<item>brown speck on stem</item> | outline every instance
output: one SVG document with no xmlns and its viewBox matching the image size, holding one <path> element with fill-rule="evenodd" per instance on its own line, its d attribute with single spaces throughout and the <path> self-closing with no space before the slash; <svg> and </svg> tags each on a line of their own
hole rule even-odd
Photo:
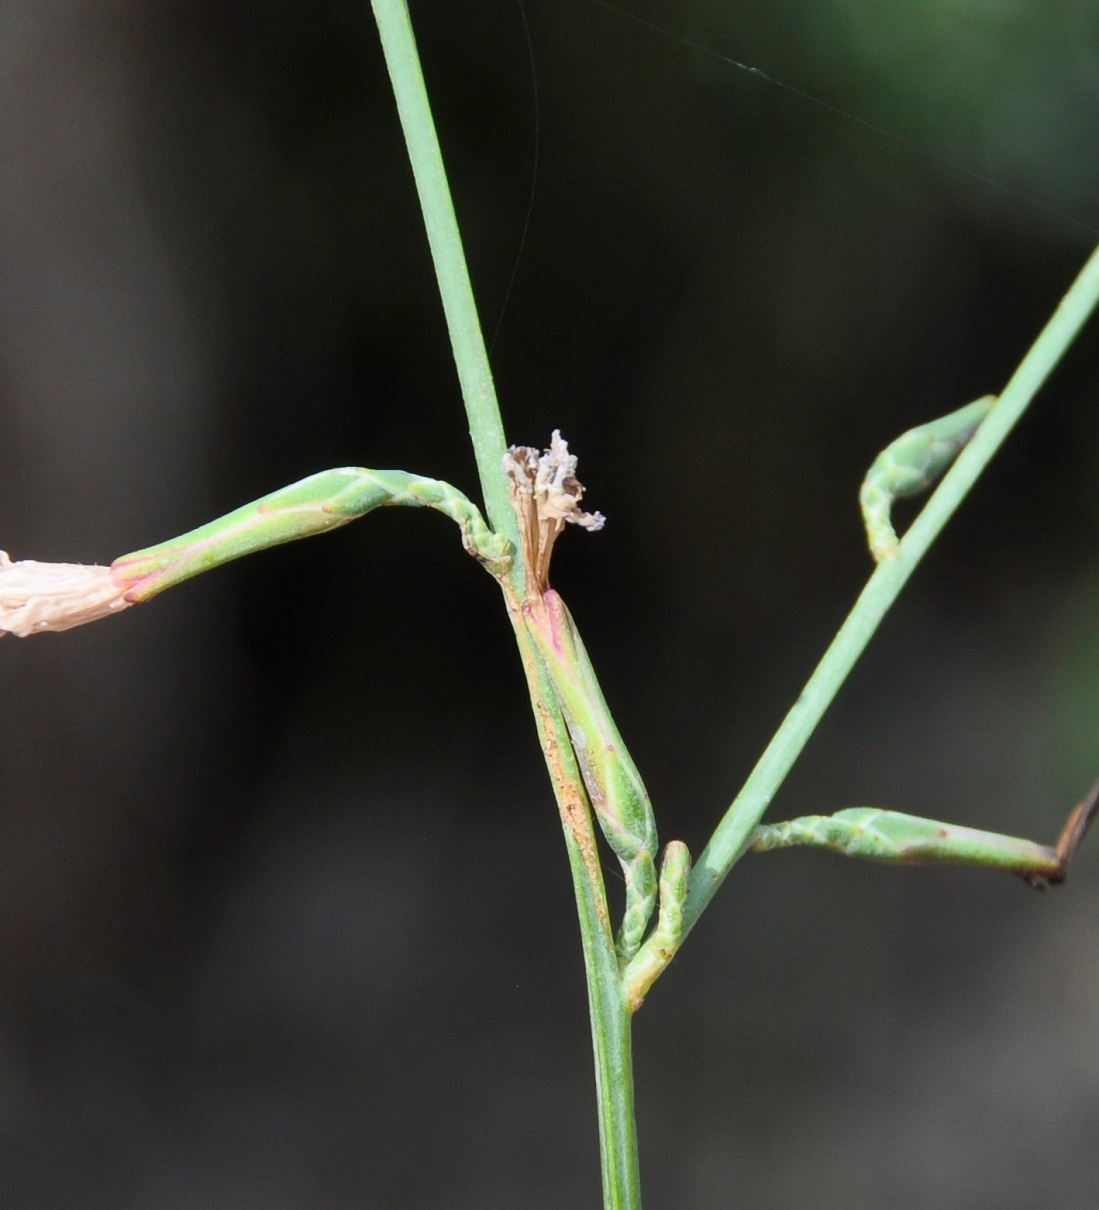
<svg viewBox="0 0 1099 1210">
<path fill-rule="evenodd" d="M 561 819 L 567 828 L 587 870 L 589 881 L 593 887 L 601 887 L 601 873 L 591 814 L 583 789 L 583 783 L 572 779 L 564 767 L 560 748 L 553 736 L 553 718 L 540 701 L 536 701 L 536 709 L 546 737 L 546 764 L 551 777 Z M 612 934 L 604 896 L 597 897 L 596 908 L 608 937 Z"/>
<path fill-rule="evenodd" d="M 552 435 L 550 448 L 542 453 L 532 447 L 512 446 L 505 455 L 503 467 L 509 481 L 510 498 L 519 520 L 520 536 L 527 573 L 527 596 L 540 596 L 549 588 L 549 569 L 554 543 L 567 524 L 572 523 L 593 531 L 603 528 L 605 519 L 600 513 L 584 513 L 579 506 L 585 490 L 575 476 L 577 457 L 569 453 L 566 442 L 556 429 Z"/>
<path fill-rule="evenodd" d="M 612 929 L 604 890 L 591 810 L 583 780 L 578 771 L 563 720 L 543 699 L 539 671 L 540 665 L 523 618 L 524 603 L 518 601 L 505 583 L 504 589 L 510 617 L 517 633 L 523 666 L 542 741 L 543 752 L 561 819 L 586 871 L 595 910 L 608 941 L 612 945 Z"/>
</svg>

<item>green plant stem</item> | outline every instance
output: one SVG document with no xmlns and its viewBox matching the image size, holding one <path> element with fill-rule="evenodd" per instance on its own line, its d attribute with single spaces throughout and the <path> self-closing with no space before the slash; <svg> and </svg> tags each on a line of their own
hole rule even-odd
<svg viewBox="0 0 1099 1210">
<path fill-rule="evenodd" d="M 589 807 L 563 716 L 545 672 L 529 644 L 514 609 L 525 588 L 525 572 L 516 518 L 510 504 L 502 463 L 507 444 L 443 162 L 405 0 L 372 0 L 426 227 L 463 396 L 488 517 L 494 528 L 508 537 L 516 551 L 505 591 L 523 660 L 541 743 L 559 806 L 576 896 L 587 982 L 598 1100 L 601 1166 L 605 1210 L 641 1210 L 631 1050 L 631 1019 L 615 951 Z"/>
<path fill-rule="evenodd" d="M 637 1146 L 632 1051 L 632 1012 L 626 996 L 615 950 L 613 945 L 595 950 L 598 960 L 594 968 L 589 964 L 587 981 L 590 1020 L 593 1033 L 599 1125 L 601 1170 L 604 1210 L 641 1210 L 640 1178 Z M 581 910 L 581 931 L 585 929 L 585 916 L 579 889 L 584 883 L 579 882 L 577 900 Z"/>
<path fill-rule="evenodd" d="M 601 903 L 586 869 L 583 852 L 566 825 L 565 834 L 577 905 L 585 957 L 590 1022 L 593 1039 L 604 1210 L 641 1210 L 632 1056 L 632 1013 L 626 997 L 613 939 L 606 925 L 606 902 Z"/>
<path fill-rule="evenodd" d="M 501 465 L 506 448 L 504 429 L 443 160 L 405 0 L 371 0 L 419 198 L 466 411 L 489 523 L 518 546 L 518 530 Z M 522 584 L 521 558 L 516 560 L 516 588 Z"/>
<path fill-rule="evenodd" d="M 693 872 L 684 913 L 684 936 L 690 930 L 748 844 L 751 835 L 797 757 L 913 571 L 1085 323 L 1099 299 L 1099 253 L 1096 249 L 1005 387 L 999 401 L 939 485 L 902 540 L 899 557 L 879 563 L 827 651 L 700 855 Z"/>
<path fill-rule="evenodd" d="M 522 624 L 517 600 L 509 600 L 509 609 L 523 661 L 529 691 L 563 827 L 577 905 L 584 956 L 595 1067 L 604 1210 L 640 1210 L 641 1205 L 631 1041 L 632 1012 L 620 970 L 605 893 L 590 805 L 568 732 L 549 677 Z"/>
</svg>

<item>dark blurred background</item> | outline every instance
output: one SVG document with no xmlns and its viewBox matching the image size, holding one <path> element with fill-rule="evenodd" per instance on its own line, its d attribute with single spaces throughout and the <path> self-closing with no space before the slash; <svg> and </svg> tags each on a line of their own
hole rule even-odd
<svg viewBox="0 0 1099 1210">
<path fill-rule="evenodd" d="M 582 964 L 563 847 L 499 596 L 441 517 L 392 509 L 329 537 L 235 563 L 112 623 L 0 647 L 0 1203 L 26 1210 L 341 1210 L 360 1207 L 551 1208 L 598 1205 L 598 1158 Z M 557 426 L 571 442 L 605 533 L 568 535 L 554 566 L 656 804 L 662 833 L 699 850 L 871 570 L 854 501 L 864 468 L 898 432 L 1001 386 L 1099 236 L 1099 9 L 1082 1 L 1034 4 L 525 0 L 534 70 L 517 0 L 416 0 L 413 13 L 486 327 L 511 440 L 542 445 Z M 374 27 L 366 3 L 2 0 L 0 15 L 0 541 L 13 557 L 106 562 L 318 469 L 350 463 L 417 470 L 477 491 L 455 375 Z M 647 1207 L 1092 1208 L 1099 1204 L 1099 853 L 1093 840 L 1063 890 L 1038 896 L 1010 877 L 953 870 L 896 870 L 803 851 L 743 861 L 636 1022 L 638 1101 Z M 870 802 L 1047 840 L 1099 770 L 1099 329 L 1089 328 L 911 584 L 775 802 L 774 818 Z"/>
</svg>

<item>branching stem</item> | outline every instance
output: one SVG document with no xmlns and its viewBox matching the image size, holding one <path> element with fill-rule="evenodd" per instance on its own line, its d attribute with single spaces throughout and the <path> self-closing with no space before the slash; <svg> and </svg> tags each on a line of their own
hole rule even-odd
<svg viewBox="0 0 1099 1210">
<path fill-rule="evenodd" d="M 1005 387 L 999 401 L 943 479 L 901 541 L 899 557 L 879 563 L 845 621 L 695 864 L 684 914 L 684 935 L 692 928 L 733 865 L 743 853 L 757 824 L 837 692 L 924 555 L 1064 354 L 1099 301 L 1099 249 L 1095 250 Z"/>
</svg>

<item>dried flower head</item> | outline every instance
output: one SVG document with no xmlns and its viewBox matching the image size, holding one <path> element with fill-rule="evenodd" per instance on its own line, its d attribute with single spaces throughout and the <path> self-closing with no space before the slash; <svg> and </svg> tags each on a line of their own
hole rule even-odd
<svg viewBox="0 0 1099 1210">
<path fill-rule="evenodd" d="M 106 566 L 19 561 L 13 562 L 5 551 L 0 551 L 0 635 L 7 631 L 23 638 L 39 632 L 66 630 L 122 610 L 131 604 L 123 598 L 125 587 L 112 582 L 110 568 Z"/>
<path fill-rule="evenodd" d="M 550 448 L 542 453 L 531 447 L 511 447 L 505 456 L 503 466 L 510 483 L 510 496 L 519 520 L 524 557 L 532 585 L 541 593 L 549 587 L 549 567 L 554 543 L 567 523 L 575 524 L 592 531 L 603 528 L 605 518 L 599 513 L 584 513 L 579 506 L 585 490 L 575 476 L 577 458 L 569 453 L 567 444 L 556 429 L 552 435 Z"/>
</svg>

